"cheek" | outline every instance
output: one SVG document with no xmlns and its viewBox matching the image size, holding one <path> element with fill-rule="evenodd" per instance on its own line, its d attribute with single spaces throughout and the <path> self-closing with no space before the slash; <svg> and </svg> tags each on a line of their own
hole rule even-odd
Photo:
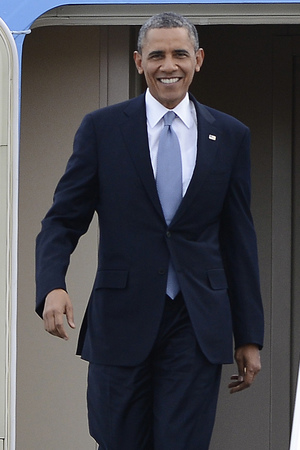
<svg viewBox="0 0 300 450">
<path fill-rule="evenodd" d="M 195 72 L 195 70 L 190 70 L 186 72 L 186 81 L 187 83 L 191 83 L 193 79 Z"/>
<path fill-rule="evenodd" d="M 147 72 L 144 72 L 144 74 L 147 84 L 153 84 L 154 80 L 153 74 L 152 76 L 151 73 Z"/>
</svg>

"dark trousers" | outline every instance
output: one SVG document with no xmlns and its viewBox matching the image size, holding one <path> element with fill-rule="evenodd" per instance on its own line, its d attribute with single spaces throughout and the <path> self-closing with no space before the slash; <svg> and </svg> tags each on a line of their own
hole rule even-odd
<svg viewBox="0 0 300 450">
<path fill-rule="evenodd" d="M 181 293 L 174 300 L 167 298 L 158 336 L 152 351 L 148 358 L 138 366 L 132 367 L 106 366 L 91 363 L 89 367 L 87 400 L 90 432 L 101 450 L 208 450 L 214 422 L 222 366 L 209 363 L 198 346 L 190 320 Z"/>
</svg>

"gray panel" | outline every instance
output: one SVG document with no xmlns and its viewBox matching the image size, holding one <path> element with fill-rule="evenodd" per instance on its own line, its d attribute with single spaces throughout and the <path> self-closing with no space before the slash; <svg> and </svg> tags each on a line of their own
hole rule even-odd
<svg viewBox="0 0 300 450">
<path fill-rule="evenodd" d="M 293 265 L 292 304 L 292 398 L 294 398 L 296 387 L 298 367 L 299 363 L 300 345 L 300 304 L 299 300 L 300 292 L 300 125 L 300 40 L 298 39 L 298 56 L 295 56 L 293 62 L 293 76 L 294 107 L 293 130 L 293 205 L 293 257 L 292 261 Z M 294 48 L 296 54 L 295 45 Z"/>
<path fill-rule="evenodd" d="M 291 325 L 290 321 L 291 309 L 291 237 L 292 213 L 291 206 L 292 184 L 291 180 L 292 158 L 292 137 L 291 133 L 292 111 L 292 56 L 291 52 L 292 44 L 291 37 L 283 37 L 274 38 L 273 63 L 273 180 L 272 203 L 273 207 L 272 216 L 272 315 L 271 370 L 270 378 L 271 386 L 271 408 L 270 412 L 271 428 L 271 437 L 270 448 L 278 450 L 288 447 L 290 428 L 290 363 L 291 359 L 290 348 Z"/>
<path fill-rule="evenodd" d="M 42 322 L 34 312 L 35 287 L 34 282 L 34 254 L 35 238 L 40 228 L 40 221 L 51 204 L 54 187 L 64 170 L 67 159 L 71 153 L 74 134 L 84 114 L 99 107 L 99 29 L 95 27 L 69 28 L 58 27 L 34 31 L 25 40 L 23 64 L 20 168 L 19 282 L 18 321 L 17 402 L 17 450 L 68 450 L 74 449 L 95 450 L 95 445 L 88 433 L 85 392 L 86 386 L 86 363 L 75 357 L 76 339 L 95 271 L 97 230 L 93 223 L 90 229 L 89 237 L 85 236 L 72 260 L 72 264 L 68 279 L 69 290 L 74 304 L 77 329 L 69 332 L 70 342 L 64 342 L 45 333 Z"/>
</svg>

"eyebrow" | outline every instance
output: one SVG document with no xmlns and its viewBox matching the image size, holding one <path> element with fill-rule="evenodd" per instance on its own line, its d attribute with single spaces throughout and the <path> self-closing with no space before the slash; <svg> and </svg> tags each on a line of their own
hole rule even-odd
<svg viewBox="0 0 300 450">
<path fill-rule="evenodd" d="M 164 51 L 158 50 L 154 50 L 148 54 L 148 57 L 156 56 L 162 56 L 166 53 Z M 191 54 L 185 49 L 176 49 L 171 53 L 178 54 L 183 54 L 187 55 Z"/>
<path fill-rule="evenodd" d="M 178 49 L 174 50 L 174 53 L 177 53 L 189 55 L 190 53 L 188 50 L 184 49 Z"/>
</svg>

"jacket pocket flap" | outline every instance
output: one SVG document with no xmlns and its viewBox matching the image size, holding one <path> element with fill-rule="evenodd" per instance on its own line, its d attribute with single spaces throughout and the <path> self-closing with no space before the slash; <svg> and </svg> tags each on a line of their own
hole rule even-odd
<svg viewBox="0 0 300 450">
<path fill-rule="evenodd" d="M 216 290 L 227 289 L 228 287 L 227 279 L 225 273 L 224 269 L 212 269 L 207 272 L 210 284 L 212 289 Z"/>
<path fill-rule="evenodd" d="M 99 270 L 97 274 L 96 287 L 96 289 L 101 288 L 110 288 L 121 289 L 126 287 L 128 276 L 128 271 L 126 270 Z"/>
</svg>

